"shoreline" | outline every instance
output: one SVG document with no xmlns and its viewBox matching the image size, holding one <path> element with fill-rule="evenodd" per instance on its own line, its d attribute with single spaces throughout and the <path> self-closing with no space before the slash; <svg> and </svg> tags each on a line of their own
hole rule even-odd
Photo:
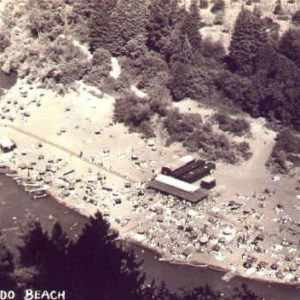
<svg viewBox="0 0 300 300">
<path fill-rule="evenodd" d="M 150 247 L 132 239 L 127 240 L 129 241 L 124 241 L 130 243 L 134 245 L 150 251 L 158 256 L 161 256 L 158 258 L 160 262 L 161 261 L 171 264 L 185 267 L 185 266 L 189 267 L 193 267 L 199 269 L 203 269 L 207 268 L 207 269 L 221 273 L 224 273 L 224 276 L 229 273 L 229 274 L 233 272 L 229 269 L 224 268 L 216 265 L 202 263 L 200 262 L 188 262 L 184 261 L 165 258 L 162 255 L 158 250 Z M 249 280 L 255 282 L 255 281 L 263 283 L 274 284 L 278 285 L 277 284 L 285 286 L 295 287 L 300 289 L 300 283 L 295 283 L 287 282 L 276 280 L 269 280 L 254 276 L 246 276 L 240 273 L 233 276 L 228 280 L 221 279 L 225 282 L 229 282 L 234 279 L 239 278 Z"/>
<path fill-rule="evenodd" d="M 223 273 L 222 281 L 229 282 L 237 278 L 249 280 L 253 282 L 253 283 L 257 282 L 271 284 L 281 285 L 287 287 L 295 287 L 300 289 L 300 283 L 295 282 L 295 283 L 278 280 L 274 280 L 266 279 L 256 276 L 246 276 L 240 273 L 236 273 L 229 269 L 216 265 L 199 262 L 194 261 L 188 262 L 182 260 L 178 260 L 166 257 L 159 250 L 152 247 L 125 235 L 122 234 L 119 229 L 115 227 L 110 223 L 111 229 L 115 231 L 119 234 L 118 240 L 126 244 L 145 250 L 150 251 L 160 261 L 170 264 L 178 266 L 188 267 L 192 267 L 198 269 L 206 269 L 220 273 Z M 58 197 L 56 197 L 54 193 L 50 191 L 47 191 L 47 196 L 45 197 L 50 197 L 52 200 L 57 202 L 64 207 L 69 209 L 78 214 L 88 219 L 91 216 L 83 211 L 69 204 Z M 25 190 L 24 186 L 22 186 L 14 176 L 15 175 L 14 170 L 8 169 L 4 170 L 0 168 L 0 175 L 6 176 L 10 178 L 17 183 L 19 188 L 24 192 L 29 195 L 32 201 L 42 201 L 42 199 L 33 199 L 29 192 Z M 26 179 L 22 178 L 23 182 L 26 182 Z M 227 274 L 230 276 L 226 279 Z M 20 179 L 20 175 L 16 177 Z"/>
</svg>

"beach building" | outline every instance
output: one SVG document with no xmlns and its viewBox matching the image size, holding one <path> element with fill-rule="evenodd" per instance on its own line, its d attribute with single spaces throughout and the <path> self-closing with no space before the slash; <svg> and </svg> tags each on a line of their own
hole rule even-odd
<svg viewBox="0 0 300 300">
<path fill-rule="evenodd" d="M 198 188 L 197 186 L 172 177 L 165 175 L 161 174 L 157 176 L 156 176 L 155 180 L 164 184 L 166 184 L 180 189 L 187 192 L 195 192 Z"/>
<path fill-rule="evenodd" d="M 7 152 L 12 151 L 15 147 L 16 149 L 16 144 L 12 140 L 5 137 L 1 138 L 0 139 L 0 147 L 3 152 Z"/>
<path fill-rule="evenodd" d="M 211 175 L 212 170 L 216 168 L 215 163 L 211 162 L 207 162 L 203 160 L 195 158 L 191 156 L 187 156 L 171 166 L 163 166 L 161 170 L 161 174 L 157 175 L 155 178 L 148 182 L 148 187 L 156 190 L 163 193 L 172 195 L 177 197 L 191 202 L 196 203 L 202 200 L 208 196 L 204 189 L 209 189 L 213 188 L 216 184 L 216 180 L 209 177 L 201 182 L 201 189 L 197 185 L 191 184 L 194 182 L 207 176 Z"/>
<path fill-rule="evenodd" d="M 166 183 L 155 179 L 148 182 L 148 187 L 165 194 L 172 195 L 179 198 L 180 199 L 188 201 L 194 203 L 194 204 L 199 202 L 207 197 L 207 193 L 204 192 L 202 188 L 197 188 L 193 191 L 188 191 L 184 189 L 181 188 L 184 187 L 183 183 L 178 186 L 175 185 L 177 184 L 171 185 Z"/>
<path fill-rule="evenodd" d="M 187 173 L 182 176 L 182 180 L 186 181 L 187 182 L 191 183 L 203 178 L 204 177 L 210 174 L 211 170 L 211 169 L 206 166 L 204 166 L 204 167 L 193 170 Z"/>
<path fill-rule="evenodd" d="M 168 173 L 168 175 L 169 175 L 175 178 L 191 183 L 203 178 L 204 177 L 208 175 L 210 175 L 212 170 L 215 169 L 215 164 L 211 162 L 204 162 L 206 161 L 200 159 L 196 160 L 194 158 L 194 160 L 187 163 Z"/>
<path fill-rule="evenodd" d="M 211 176 L 208 176 L 202 180 L 201 181 L 201 187 L 205 189 L 211 189 L 215 187 L 216 185 L 216 180 L 215 178 Z"/>
<path fill-rule="evenodd" d="M 184 175 L 190 172 L 199 168 L 203 168 L 205 165 L 205 161 L 203 160 L 194 160 L 178 168 L 173 171 L 172 171 L 171 175 L 176 178 L 181 179 L 183 179 Z"/>
<path fill-rule="evenodd" d="M 195 158 L 191 155 L 187 155 L 185 156 L 180 158 L 180 159 L 173 163 L 167 166 L 163 166 L 161 170 L 161 173 L 165 175 L 171 175 L 174 171 L 179 169 L 187 165 L 189 165 L 195 161 Z"/>
</svg>

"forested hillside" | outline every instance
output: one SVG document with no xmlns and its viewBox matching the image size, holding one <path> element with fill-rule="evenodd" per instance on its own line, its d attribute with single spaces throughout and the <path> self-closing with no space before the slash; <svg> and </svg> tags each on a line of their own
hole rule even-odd
<svg viewBox="0 0 300 300">
<path fill-rule="evenodd" d="M 16 1 L 6 0 L 2 11 L 0 64 L 5 72 L 17 72 L 20 77 L 25 77 L 29 82 L 38 81 L 43 86 L 53 88 L 62 93 L 72 86 L 74 82 L 81 80 L 119 98 L 115 111 L 115 120 L 125 123 L 135 130 L 150 136 L 155 134 L 151 122 L 153 115 L 164 121 L 168 114 L 167 104 L 187 98 L 196 99 L 200 102 L 237 106 L 254 117 L 264 117 L 273 123 L 286 126 L 296 131 L 300 131 L 300 20 L 300 4 L 291 0 L 261 1 L 215 0 L 211 1 L 201 0 L 189 1 L 169 0 L 165 1 L 155 0 L 116 0 L 112 1 L 76 0 L 20 0 Z M 122 99 L 133 99 L 132 86 L 138 89 L 150 100 L 144 103 L 142 98 L 124 112 L 121 103 Z M 122 71 L 118 78 L 109 77 L 111 69 L 111 57 L 117 57 Z M 193 140 L 193 145 L 200 143 Z"/>
</svg>

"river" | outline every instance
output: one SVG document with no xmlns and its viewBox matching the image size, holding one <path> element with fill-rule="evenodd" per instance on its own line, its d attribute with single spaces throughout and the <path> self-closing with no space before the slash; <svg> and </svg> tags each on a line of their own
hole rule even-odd
<svg viewBox="0 0 300 300">
<path fill-rule="evenodd" d="M 57 219 L 60 222 L 64 230 L 70 237 L 75 238 L 87 221 L 86 218 L 71 210 L 66 208 L 50 197 L 43 198 L 38 200 L 33 200 L 10 178 L 0 174 L 0 227 L 6 240 L 9 245 L 14 245 L 19 242 L 18 233 L 21 227 L 29 218 L 38 219 L 46 230 L 50 230 Z M 300 300 L 300 291 L 295 287 L 291 287 L 279 284 L 269 284 L 262 282 L 240 278 L 235 278 L 229 283 L 224 282 L 221 278 L 225 273 L 205 268 L 199 268 L 188 266 L 181 266 L 168 263 L 159 260 L 154 252 L 135 246 L 126 244 L 130 249 L 134 249 L 138 260 L 144 260 L 143 269 L 146 274 L 146 278 L 149 282 L 154 278 L 157 282 L 165 281 L 168 287 L 174 291 L 183 286 L 187 289 L 201 285 L 208 285 L 215 290 L 222 290 L 226 294 L 230 294 L 234 287 L 239 287 L 244 283 L 257 294 L 271 300 Z M 0 71 L 0 86 L 6 89 L 13 85 L 16 80 L 15 74 L 8 76 Z"/>
</svg>

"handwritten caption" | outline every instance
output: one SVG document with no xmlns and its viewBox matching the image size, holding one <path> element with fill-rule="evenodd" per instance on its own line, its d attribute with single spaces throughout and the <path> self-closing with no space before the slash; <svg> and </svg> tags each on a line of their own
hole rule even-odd
<svg viewBox="0 0 300 300">
<path fill-rule="evenodd" d="M 64 291 L 50 290 L 52 291 L 44 290 L 39 290 L 28 289 L 24 290 L 23 295 L 22 295 L 24 300 L 65 300 L 66 298 L 66 292 Z M 4 300 L 21 299 L 17 296 L 19 296 L 16 291 L 10 290 L 0 290 L 0 300 Z"/>
</svg>

